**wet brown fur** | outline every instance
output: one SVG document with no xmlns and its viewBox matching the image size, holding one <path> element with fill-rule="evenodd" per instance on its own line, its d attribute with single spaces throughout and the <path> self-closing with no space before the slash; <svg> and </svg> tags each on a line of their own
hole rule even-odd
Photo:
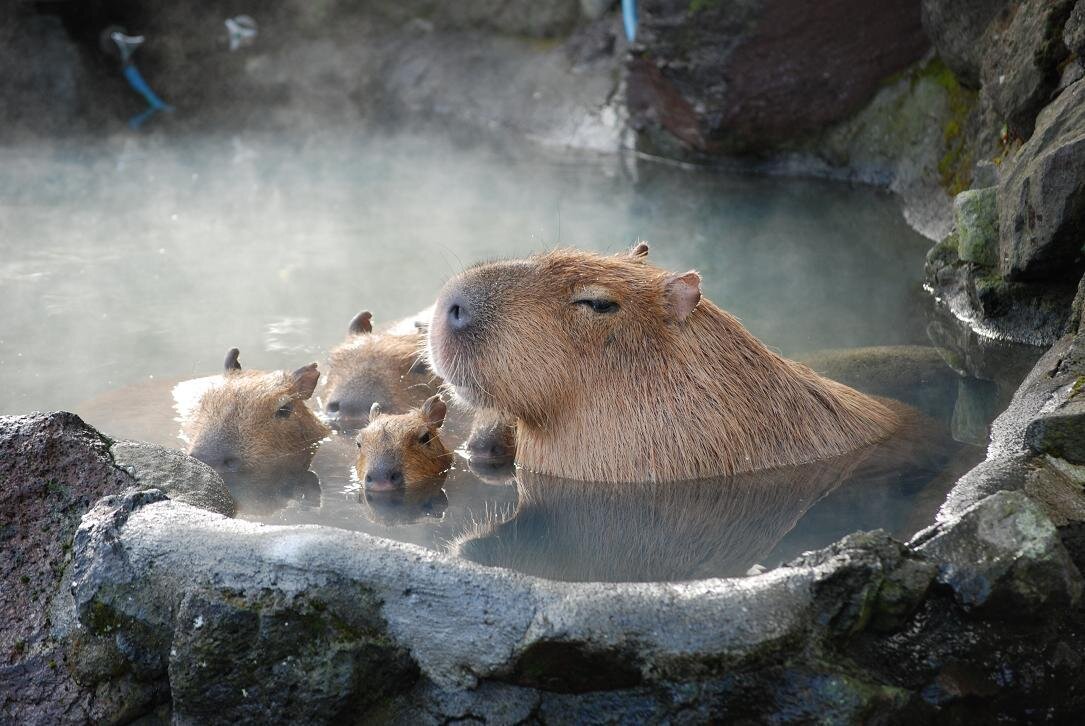
<svg viewBox="0 0 1085 726">
<path fill-rule="evenodd" d="M 415 408 L 403 414 L 378 413 L 357 436 L 358 452 L 355 470 L 360 478 L 364 478 L 368 466 L 377 460 L 392 461 L 402 467 L 404 486 L 409 487 L 443 478 L 452 464 L 452 455 L 442 442 L 439 432 L 440 422 L 435 423 L 428 418 L 423 408 Z M 424 435 L 428 435 L 425 444 L 421 440 Z"/>
<path fill-rule="evenodd" d="M 204 392 L 195 406 L 181 420 L 182 437 L 188 445 L 186 450 L 191 453 L 215 439 L 231 447 L 240 458 L 242 471 L 278 471 L 307 469 L 319 442 L 331 432 L 311 411 L 304 402 L 312 393 L 300 389 L 295 374 L 287 371 L 229 370 Z M 291 412 L 288 417 L 280 417 L 275 414 L 285 404 L 290 404 Z"/>
<path fill-rule="evenodd" d="M 371 402 L 379 402 L 385 412 L 402 413 L 418 405 L 435 392 L 430 384 L 434 377 L 427 369 L 418 366 L 424 344 L 424 334 L 412 325 L 403 326 L 402 322 L 394 324 L 384 331 L 368 332 L 354 332 L 353 325 L 345 341 L 330 352 L 325 388 L 322 396 L 325 407 L 329 401 L 351 395 L 367 398 L 360 407 L 367 413 Z M 432 385 L 440 385 L 439 379 Z"/>
<path fill-rule="evenodd" d="M 429 354 L 434 370 L 452 384 L 455 393 L 476 407 L 492 408 L 518 419 L 517 462 L 532 470 L 573 479 L 614 481 L 695 479 L 798 464 L 836 456 L 889 436 L 898 425 L 897 415 L 881 403 L 770 351 L 732 316 L 702 297 L 685 317 L 677 300 L 675 284 L 690 282 L 644 262 L 643 254 L 606 257 L 576 250 L 559 250 L 523 260 L 478 266 L 450 282 L 439 299 L 430 328 Z M 456 292 L 466 295 L 480 321 L 472 336 L 456 336 L 445 324 L 446 300 Z M 574 301 L 587 297 L 602 297 L 618 303 L 618 312 L 601 315 Z"/>
</svg>

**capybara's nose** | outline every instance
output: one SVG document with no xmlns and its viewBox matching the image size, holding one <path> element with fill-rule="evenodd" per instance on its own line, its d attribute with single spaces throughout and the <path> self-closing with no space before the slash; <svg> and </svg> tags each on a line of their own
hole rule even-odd
<svg viewBox="0 0 1085 726">
<path fill-rule="evenodd" d="M 189 451 L 189 455 L 197 459 L 219 471 L 236 471 L 240 469 L 241 460 L 232 452 L 218 446 L 198 446 L 193 448 Z"/>
<path fill-rule="evenodd" d="M 383 490 L 399 488 L 403 485 L 404 479 L 402 469 L 396 468 L 375 468 L 367 471 L 365 477 L 365 482 L 366 488 L 374 490 Z"/>
<path fill-rule="evenodd" d="M 473 316 L 462 295 L 454 295 L 448 300 L 446 313 L 449 327 L 455 331 L 461 331 L 467 328 L 471 324 Z"/>
<path fill-rule="evenodd" d="M 502 459 L 513 455 L 514 451 L 508 447 L 505 443 L 495 437 L 479 437 L 469 441 L 467 447 L 469 454 L 473 457 L 483 458 Z"/>
</svg>

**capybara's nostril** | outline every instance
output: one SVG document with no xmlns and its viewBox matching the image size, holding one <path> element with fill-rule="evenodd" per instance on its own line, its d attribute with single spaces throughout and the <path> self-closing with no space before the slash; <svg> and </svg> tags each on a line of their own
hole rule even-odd
<svg viewBox="0 0 1085 726">
<path fill-rule="evenodd" d="M 398 468 L 386 468 L 380 467 L 366 471 L 365 480 L 365 484 L 368 489 L 380 491 L 398 488 L 402 486 L 404 482 L 403 471 Z"/>
<path fill-rule="evenodd" d="M 457 297 L 452 299 L 449 303 L 447 315 L 449 325 L 452 330 L 461 331 L 468 327 L 472 320 L 470 312 L 462 300 Z"/>
<path fill-rule="evenodd" d="M 226 471 L 236 471 L 240 466 L 240 459 L 226 455 L 221 462 L 221 468 Z"/>
<path fill-rule="evenodd" d="M 332 413 L 338 413 L 340 408 L 340 402 L 337 400 L 333 401 L 330 401 L 327 403 L 325 408 L 327 412 Z"/>
<path fill-rule="evenodd" d="M 397 470 L 390 473 L 389 478 L 390 482 L 395 485 L 399 485 L 403 483 L 403 475 L 402 471 Z"/>
</svg>

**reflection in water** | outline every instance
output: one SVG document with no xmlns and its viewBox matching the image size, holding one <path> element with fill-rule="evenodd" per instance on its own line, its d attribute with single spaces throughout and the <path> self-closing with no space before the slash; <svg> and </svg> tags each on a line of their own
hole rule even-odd
<svg viewBox="0 0 1085 726">
<path fill-rule="evenodd" d="M 371 518 L 376 522 L 385 526 L 419 523 L 429 519 L 442 520 L 449 501 L 440 481 L 422 482 L 396 490 L 373 491 L 361 488 L 361 496 L 369 508 Z"/>
<path fill-rule="evenodd" d="M 276 475 L 266 474 L 265 475 L 222 473 L 223 480 L 237 503 L 238 516 L 244 518 L 278 513 L 287 508 L 319 509 L 322 501 L 322 492 L 319 477 L 311 471 L 302 471 Z"/>
<path fill-rule="evenodd" d="M 825 537 L 835 524 L 847 521 L 842 534 L 859 529 L 885 528 L 896 531 L 921 500 L 916 490 L 931 485 L 939 489 L 932 506 L 936 506 L 944 489 L 937 476 L 955 450 L 944 445 L 933 422 L 917 418 L 918 423 L 905 437 L 847 455 L 806 465 L 694 481 L 658 483 L 577 482 L 520 470 L 517 474 L 518 506 L 508 517 L 492 516 L 478 523 L 451 545 L 454 552 L 480 564 L 505 567 L 546 578 L 579 581 L 635 581 L 678 580 L 743 575 L 755 564 L 775 565 L 802 552 L 813 537 L 818 548 L 836 537 Z M 816 512 L 814 526 L 804 526 L 808 514 Z M 848 496 L 833 497 L 843 487 Z M 925 510 L 920 521 L 933 513 Z M 858 500 L 867 506 L 855 508 Z"/>
</svg>

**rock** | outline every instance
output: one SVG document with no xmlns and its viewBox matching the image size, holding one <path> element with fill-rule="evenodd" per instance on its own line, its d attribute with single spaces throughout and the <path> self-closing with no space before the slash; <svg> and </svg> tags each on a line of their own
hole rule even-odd
<svg viewBox="0 0 1085 726">
<path fill-rule="evenodd" d="M 1065 25 L 1063 33 L 1063 41 L 1067 48 L 1077 56 L 1078 66 L 1085 66 L 1085 2 L 1077 0 Z"/>
<path fill-rule="evenodd" d="M 1004 13 L 990 25 L 983 43 L 985 49 L 981 71 L 982 90 L 981 101 L 987 111 L 987 123 L 1006 124 L 1010 136 L 1027 140 L 1032 133 L 1037 113 L 1048 101 L 1059 80 L 1059 66 L 1069 53 L 1062 41 L 1062 28 L 1075 0 L 1025 0 L 1020 3 L 1008 4 Z"/>
<path fill-rule="evenodd" d="M 1051 412 L 1045 413 L 1030 423 L 1025 435 L 1027 443 L 1032 450 L 1064 459 L 1072 464 L 1085 464 L 1085 395 L 1078 394 Z"/>
<path fill-rule="evenodd" d="M 1041 612 L 1046 607 L 1076 607 L 1082 593 L 1083 583 L 1082 577 L 1061 542 L 1055 527 L 1038 505 L 1021 492 L 1000 492 L 981 501 L 961 514 L 959 519 L 926 538 L 917 549 L 931 558 L 939 565 L 938 580 L 951 588 L 958 603 L 968 611 L 979 611 L 986 615 L 1015 619 Z"/>
<path fill-rule="evenodd" d="M 965 85 L 978 89 L 980 82 L 980 67 L 982 59 L 982 39 L 989 24 L 1007 4 L 1009 0 L 922 0 L 922 17 L 923 25 L 937 53 Z"/>
<path fill-rule="evenodd" d="M 379 614 L 379 601 L 364 588 L 336 583 L 326 587 L 311 587 L 300 593 L 190 590 L 186 595 L 177 614 L 177 625 L 170 648 L 169 678 L 175 718 L 184 724 L 223 721 L 271 723 L 338 722 L 358 714 L 390 693 L 402 691 L 418 678 L 418 669 L 408 655 L 389 641 Z"/>
<path fill-rule="evenodd" d="M 115 463 L 129 473 L 141 487 L 161 490 L 171 499 L 228 516 L 235 516 L 236 505 L 232 496 L 220 477 L 212 468 L 180 451 L 153 444 L 130 441 L 117 441 L 111 448 Z"/>
<path fill-rule="evenodd" d="M 405 22 L 417 18 L 423 18 L 439 27 L 449 29 L 488 29 L 512 35 L 522 35 L 536 37 L 548 37 L 566 34 L 581 18 L 583 0 L 461 0 L 457 2 L 442 2 L 438 0 L 383 0 L 366 4 L 366 10 L 398 22 Z M 597 3 L 588 2 L 588 10 L 596 10 Z"/>
<path fill-rule="evenodd" d="M 0 539 L 4 555 L 0 560 L 0 616 L 5 624 L 0 633 L 0 720 L 12 723 L 83 723 L 94 711 L 96 696 L 75 683 L 66 666 L 65 646 L 54 637 L 51 604 L 57 598 L 70 556 L 72 539 L 83 515 L 101 495 L 121 491 L 135 484 L 130 475 L 115 466 L 109 453 L 109 442 L 71 413 L 36 414 L 0 417 Z"/>
<path fill-rule="evenodd" d="M 999 180 L 999 171 L 1000 167 L 988 159 L 980 159 L 974 166 L 972 175 L 973 189 L 983 189 L 989 187 L 997 187 Z"/>
<path fill-rule="evenodd" d="M 1082 233 L 1085 228 L 1085 81 L 1079 81 L 1059 95 L 1037 118 L 1035 131 L 1029 140 L 1016 154 L 999 187 L 998 196 L 1000 241 L 999 266 L 1001 274 L 1009 281 L 1027 280 L 1077 282 L 1085 268 Z"/>
<path fill-rule="evenodd" d="M 957 195 L 954 202 L 955 217 L 958 245 L 958 256 L 960 260 L 990 267 L 997 263 L 998 234 L 997 188 L 989 188 L 964 191 Z"/>
<path fill-rule="evenodd" d="M 662 129 L 687 151 L 710 154 L 766 150 L 850 116 L 871 98 L 884 79 L 917 61 L 929 47 L 921 25 L 919 3 L 915 0 L 896 0 L 876 6 L 856 0 L 835 0 L 813 4 L 796 0 L 754 0 L 742 3 L 692 2 L 685 0 L 652 0 L 639 3 L 640 24 L 628 70 L 627 99 L 633 126 L 642 132 L 640 142 L 647 145 L 668 143 L 658 133 Z"/>
<path fill-rule="evenodd" d="M 924 346 L 875 346 L 853 349 L 817 351 L 798 357 L 801 361 L 819 373 L 866 393 L 900 400 L 940 420 L 948 420 L 952 411 L 960 376 L 946 364 L 937 348 Z"/>
<path fill-rule="evenodd" d="M 584 17 L 590 20 L 597 20 L 605 14 L 616 4 L 614 0 L 580 0 L 581 11 Z"/>
</svg>

